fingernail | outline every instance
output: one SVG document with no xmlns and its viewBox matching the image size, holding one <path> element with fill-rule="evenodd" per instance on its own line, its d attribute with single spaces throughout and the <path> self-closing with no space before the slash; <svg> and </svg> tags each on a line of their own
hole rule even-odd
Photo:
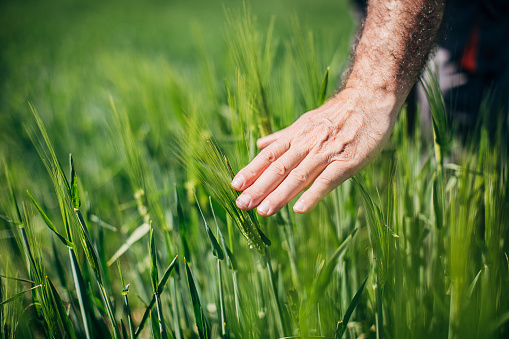
<svg viewBox="0 0 509 339">
<path fill-rule="evenodd" d="M 251 198 L 249 194 L 245 193 L 243 193 L 237 198 L 236 203 L 239 208 L 248 208 L 251 202 Z"/>
<path fill-rule="evenodd" d="M 268 214 L 268 213 L 270 209 L 270 203 L 268 201 L 264 201 L 258 206 L 257 211 L 261 214 Z"/>
<path fill-rule="evenodd" d="M 305 210 L 305 206 L 303 202 L 299 200 L 299 201 L 296 202 L 293 207 L 293 210 L 298 213 L 303 213 Z"/>
<path fill-rule="evenodd" d="M 234 189 L 241 189 L 244 184 L 244 179 L 242 175 L 239 175 L 235 177 L 232 182 L 231 185 Z"/>
</svg>

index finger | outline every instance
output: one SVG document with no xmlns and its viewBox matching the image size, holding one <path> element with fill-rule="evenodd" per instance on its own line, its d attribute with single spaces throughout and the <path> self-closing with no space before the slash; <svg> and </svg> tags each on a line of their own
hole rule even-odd
<svg viewBox="0 0 509 339">
<path fill-rule="evenodd" d="M 231 186 L 238 191 L 243 190 L 250 186 L 265 170 L 271 163 L 275 161 L 288 150 L 290 145 L 289 142 L 283 142 L 279 140 L 273 142 L 259 153 L 248 165 L 238 172 L 232 181 Z"/>
<path fill-rule="evenodd" d="M 261 138 L 257 140 L 257 147 L 260 149 L 266 148 L 269 145 L 275 141 L 283 135 L 284 132 L 285 134 L 286 129 L 287 128 L 280 130 L 271 134 Z"/>
</svg>

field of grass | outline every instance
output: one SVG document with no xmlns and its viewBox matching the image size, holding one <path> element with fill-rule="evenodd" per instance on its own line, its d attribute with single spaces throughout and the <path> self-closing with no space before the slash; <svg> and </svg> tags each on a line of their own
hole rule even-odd
<svg viewBox="0 0 509 339">
<path fill-rule="evenodd" d="M 229 186 L 232 175 L 256 155 L 255 141 L 265 131 L 283 129 L 303 113 L 320 105 L 335 89 L 346 64 L 355 24 L 349 5 L 342 1 L 254 1 L 246 7 L 239 1 L 91 1 L 57 0 L 47 3 L 32 1 L 0 3 L 0 250 L 0 338 L 219 338 L 384 338 L 505 338 L 509 336 L 509 216 L 508 127 L 496 98 L 486 97 L 476 130 L 461 136 L 449 118 L 432 74 L 425 82 L 433 116 L 433 140 L 417 125 L 409 124 L 404 107 L 386 149 L 374 163 L 332 192 L 312 213 L 297 216 L 288 207 L 269 219 L 238 210 L 234 202 L 237 195 Z"/>
</svg>

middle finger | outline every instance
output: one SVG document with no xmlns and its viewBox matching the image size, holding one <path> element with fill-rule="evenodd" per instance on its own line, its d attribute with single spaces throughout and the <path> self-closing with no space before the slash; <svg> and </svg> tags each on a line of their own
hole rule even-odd
<svg viewBox="0 0 509 339">
<path fill-rule="evenodd" d="M 290 149 L 268 167 L 255 182 L 238 197 L 236 203 L 239 208 L 245 210 L 249 210 L 254 208 L 283 181 L 292 170 L 305 158 L 306 154 L 291 147 Z"/>
</svg>

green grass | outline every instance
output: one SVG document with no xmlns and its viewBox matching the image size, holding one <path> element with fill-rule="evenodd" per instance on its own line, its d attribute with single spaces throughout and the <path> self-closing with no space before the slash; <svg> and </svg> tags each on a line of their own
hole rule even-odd
<svg viewBox="0 0 509 339">
<path fill-rule="evenodd" d="M 334 191 L 310 214 L 296 215 L 287 208 L 267 219 L 235 208 L 237 193 L 228 186 L 233 174 L 256 155 L 255 139 L 271 130 L 279 130 L 324 101 L 333 92 L 347 56 L 353 24 L 344 1 L 253 2 L 247 10 L 241 2 L 174 1 L 87 3 L 56 1 L 48 4 L 8 2 L 0 4 L 0 74 L 0 157 L 3 161 L 0 184 L 0 337 L 141 338 L 276 338 L 285 337 L 356 338 L 360 336 L 396 338 L 505 338 L 509 332 L 509 202 L 507 125 L 494 99 L 487 96 L 477 128 L 465 138 L 445 115 L 444 103 L 432 81 L 427 83 L 433 116 L 434 139 L 427 139 L 419 126 L 410 134 L 403 108 L 389 143 L 380 157 L 363 172 Z"/>
</svg>

